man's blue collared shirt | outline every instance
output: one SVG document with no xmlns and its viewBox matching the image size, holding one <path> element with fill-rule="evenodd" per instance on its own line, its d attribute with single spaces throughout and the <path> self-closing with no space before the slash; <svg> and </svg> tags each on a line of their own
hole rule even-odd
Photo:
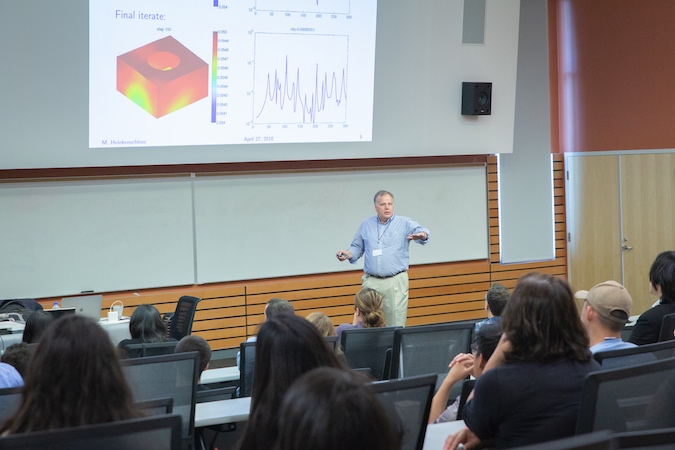
<svg viewBox="0 0 675 450">
<path fill-rule="evenodd" d="M 354 237 L 349 249 L 353 256 L 349 261 L 353 264 L 362 256 L 364 256 L 364 272 L 368 274 L 383 277 L 392 276 L 408 269 L 409 263 L 409 246 L 410 242 L 406 237 L 412 234 L 423 232 L 427 233 L 427 239 L 415 241 L 423 245 L 428 242 L 430 235 L 429 230 L 407 217 L 394 215 L 384 224 L 380 223 L 377 216 L 370 217 L 362 222 Z"/>
</svg>

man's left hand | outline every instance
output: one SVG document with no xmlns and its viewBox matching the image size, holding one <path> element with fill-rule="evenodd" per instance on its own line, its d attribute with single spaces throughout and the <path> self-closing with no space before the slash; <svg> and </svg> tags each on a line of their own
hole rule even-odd
<svg viewBox="0 0 675 450">
<path fill-rule="evenodd" d="M 428 236 L 426 232 L 419 232 L 421 233 L 417 233 L 409 235 L 407 237 L 408 240 L 425 240 L 429 237 Z"/>
</svg>

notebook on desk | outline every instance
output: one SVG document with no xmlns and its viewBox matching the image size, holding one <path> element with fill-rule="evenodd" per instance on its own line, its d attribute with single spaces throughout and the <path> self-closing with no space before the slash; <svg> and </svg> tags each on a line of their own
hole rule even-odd
<svg viewBox="0 0 675 450">
<path fill-rule="evenodd" d="M 70 297 L 62 298 L 61 303 L 61 308 L 75 308 L 76 313 L 92 318 L 98 321 L 101 317 L 102 305 L 102 295 L 85 295 L 87 296 Z"/>
</svg>

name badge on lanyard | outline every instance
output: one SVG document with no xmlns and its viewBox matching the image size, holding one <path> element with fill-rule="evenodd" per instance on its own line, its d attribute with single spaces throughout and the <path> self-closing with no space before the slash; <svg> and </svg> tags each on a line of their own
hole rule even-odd
<svg viewBox="0 0 675 450">
<path fill-rule="evenodd" d="M 373 249 L 372 254 L 373 257 L 380 256 L 382 255 L 382 250 L 381 248 L 379 249 Z"/>
</svg>

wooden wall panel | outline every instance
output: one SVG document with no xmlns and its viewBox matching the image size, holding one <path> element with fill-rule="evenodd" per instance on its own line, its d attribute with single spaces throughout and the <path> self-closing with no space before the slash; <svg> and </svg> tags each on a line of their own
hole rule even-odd
<svg viewBox="0 0 675 450">
<path fill-rule="evenodd" d="M 249 336 L 255 334 L 259 325 L 264 319 L 264 307 L 269 298 L 278 297 L 291 301 L 298 314 L 304 317 L 314 311 L 320 311 L 329 316 L 335 325 L 352 321 L 354 295 L 360 289 L 362 272 L 354 271 L 345 273 L 312 275 L 286 278 L 245 281 L 142 291 L 109 293 L 104 295 L 103 317 L 114 300 L 122 300 L 125 306 L 124 315 L 131 315 L 136 306 L 145 303 L 153 304 L 163 313 L 174 311 L 178 298 L 182 295 L 191 295 L 201 298 L 195 318 L 192 332 L 207 339 L 214 350 L 234 349 Z M 551 261 L 504 265 L 500 264 L 499 245 L 498 175 L 496 156 L 489 156 L 487 166 L 489 210 L 489 258 L 482 260 L 414 266 L 410 268 L 409 308 L 407 325 L 411 326 L 483 318 L 487 316 L 484 310 L 484 295 L 492 283 L 499 282 L 512 289 L 520 276 L 533 270 L 567 278 L 564 179 L 563 157 L 554 154 L 554 183 L 556 259 Z M 40 299 L 47 308 L 56 299 Z"/>
</svg>

